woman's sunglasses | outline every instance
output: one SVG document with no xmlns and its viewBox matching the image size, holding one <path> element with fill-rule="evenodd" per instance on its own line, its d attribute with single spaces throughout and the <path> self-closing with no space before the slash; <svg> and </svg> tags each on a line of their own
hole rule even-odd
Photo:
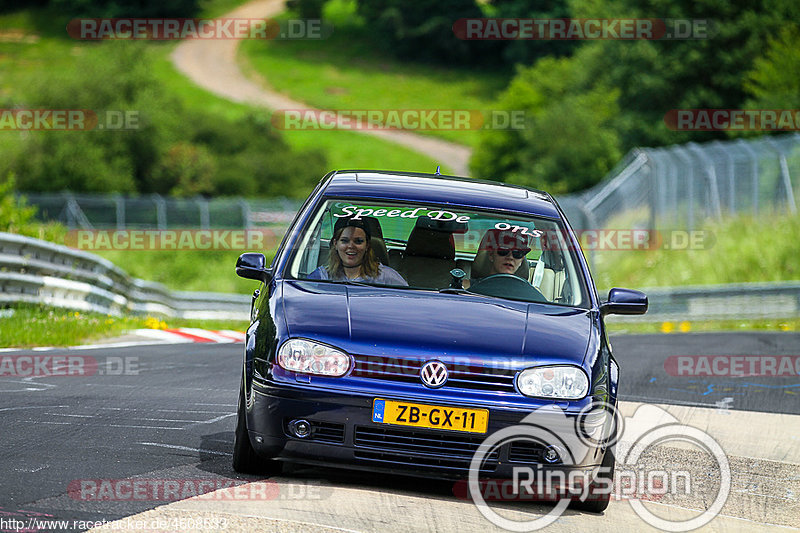
<svg viewBox="0 0 800 533">
<path fill-rule="evenodd" d="M 530 250 L 520 250 L 514 249 L 516 250 L 503 249 L 501 248 L 496 250 L 497 255 L 504 257 L 511 253 L 514 259 L 521 259 L 527 255 Z"/>
</svg>

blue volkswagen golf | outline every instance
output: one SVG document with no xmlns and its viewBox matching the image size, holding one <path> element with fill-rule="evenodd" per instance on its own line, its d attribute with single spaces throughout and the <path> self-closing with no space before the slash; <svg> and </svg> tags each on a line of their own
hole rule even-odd
<svg viewBox="0 0 800 533">
<path fill-rule="evenodd" d="M 440 175 L 359 170 L 333 172 L 324 177 L 296 215 L 269 269 L 261 253 L 244 253 L 236 264 L 237 275 L 262 282 L 254 293 L 243 365 L 233 457 L 234 469 L 247 473 L 275 473 L 284 461 L 440 478 L 465 478 L 478 447 L 491 434 L 519 423 L 533 412 L 556 435 L 579 430 L 598 439 L 596 450 L 579 460 L 567 460 L 560 446 L 534 442 L 510 442 L 491 451 L 479 465 L 481 478 L 509 478 L 515 465 L 536 465 L 553 469 L 589 471 L 605 464 L 613 471 L 613 444 L 604 444 L 613 421 L 596 413 L 616 406 L 618 371 L 602 320 L 608 313 L 641 314 L 647 310 L 647 296 L 637 291 L 613 288 L 601 303 L 575 236 L 557 202 L 548 194 L 523 187 Z M 589 510 L 604 510 L 607 500 L 589 502 Z M 546 408 L 556 408 L 563 416 L 547 419 Z"/>
</svg>

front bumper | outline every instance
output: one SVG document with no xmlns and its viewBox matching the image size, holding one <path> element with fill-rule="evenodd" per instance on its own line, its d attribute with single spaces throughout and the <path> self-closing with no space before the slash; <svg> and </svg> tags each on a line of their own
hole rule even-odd
<svg viewBox="0 0 800 533">
<path fill-rule="evenodd" d="M 486 434 L 408 427 L 372 422 L 372 405 L 375 397 L 405 401 L 409 398 L 355 391 L 335 391 L 267 382 L 254 381 L 247 405 L 247 423 L 253 448 L 264 457 L 300 463 L 446 479 L 462 479 L 466 477 L 474 454 L 482 442 L 494 432 L 520 424 L 532 411 L 480 403 L 459 403 L 434 397 L 415 402 L 457 407 L 489 409 L 489 426 Z M 588 474 L 602 462 L 604 450 L 598 447 L 590 450 L 579 458 L 571 458 L 560 464 L 550 464 L 543 460 L 545 444 L 525 439 L 515 439 L 494 449 L 487 456 L 479 472 L 482 478 L 512 478 L 515 467 L 535 467 L 543 471 L 552 470 Z M 537 411 L 535 423 L 558 435 L 574 434 L 576 413 L 568 414 L 554 410 L 552 417 Z M 307 438 L 299 438 L 291 435 L 288 428 L 289 421 L 301 419 L 311 422 L 312 432 Z"/>
</svg>

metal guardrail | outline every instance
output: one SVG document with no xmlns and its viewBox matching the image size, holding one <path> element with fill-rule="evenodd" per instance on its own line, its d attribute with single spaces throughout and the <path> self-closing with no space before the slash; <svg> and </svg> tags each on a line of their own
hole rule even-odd
<svg viewBox="0 0 800 533">
<path fill-rule="evenodd" d="M 614 316 L 612 320 L 629 321 L 672 321 L 718 319 L 789 318 L 800 316 L 800 280 L 789 282 L 759 283 L 743 283 L 705 286 L 661 287 L 642 290 L 648 295 L 649 311 L 645 316 Z"/>
<path fill-rule="evenodd" d="M 193 228 L 198 229 L 247 229 L 271 227 L 287 227 L 302 202 L 285 198 L 264 198 L 224 197 L 209 199 L 198 196 L 194 198 L 177 198 L 151 194 L 135 196 L 124 196 L 117 194 L 101 194 L 64 192 L 58 193 L 42 193 L 31 192 L 22 194 L 28 204 L 37 207 L 36 218 L 42 221 L 56 221 L 72 229 L 155 229 L 160 230 Z"/>
<path fill-rule="evenodd" d="M 118 316 L 125 313 L 195 319 L 248 320 L 250 300 L 249 295 L 171 291 L 160 284 L 133 278 L 109 261 L 94 255 L 37 239 L 0 232 L 0 303 L 32 303 L 85 311 L 91 311 Z"/>
<path fill-rule="evenodd" d="M 248 320 L 250 295 L 171 291 L 160 284 L 133 278 L 111 262 L 92 254 L 36 239 L 0 232 L 0 304 L 24 302 L 116 315 L 128 313 L 197 319 L 223 319 Z M 654 288 L 646 290 L 651 308 L 646 315 L 633 317 L 615 316 L 613 320 L 647 321 L 750 318 L 788 318 L 800 315 L 800 282 L 781 282 L 777 283 L 751 283 L 673 288 Z"/>
</svg>

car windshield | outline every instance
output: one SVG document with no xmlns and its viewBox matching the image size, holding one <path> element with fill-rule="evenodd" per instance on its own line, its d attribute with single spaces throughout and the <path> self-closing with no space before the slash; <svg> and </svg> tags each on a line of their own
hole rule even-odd
<svg viewBox="0 0 800 533">
<path fill-rule="evenodd" d="M 585 282 L 564 228 L 558 220 L 448 206 L 337 199 L 324 202 L 297 240 L 299 244 L 287 270 L 290 278 L 362 284 L 372 286 L 406 287 L 418 290 L 471 293 L 491 297 L 582 307 L 588 307 Z"/>
</svg>

